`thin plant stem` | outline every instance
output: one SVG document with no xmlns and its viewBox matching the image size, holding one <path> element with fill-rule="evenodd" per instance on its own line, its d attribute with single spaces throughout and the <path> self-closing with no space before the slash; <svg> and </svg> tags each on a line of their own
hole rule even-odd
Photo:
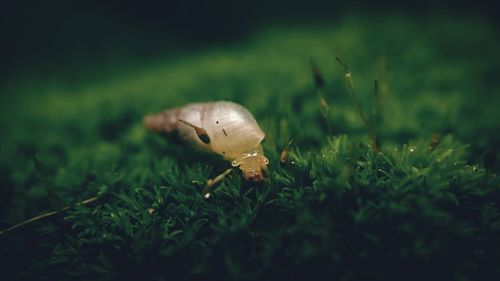
<svg viewBox="0 0 500 281">
<path fill-rule="evenodd" d="M 53 211 L 36 216 L 20 223 L 12 226 L 4 230 L 0 231 L 0 235 L 2 235 L 8 232 L 12 231 L 21 227 L 32 223 L 43 219 L 57 214 L 65 211 L 73 207 L 81 205 L 85 205 L 93 202 L 99 199 L 101 197 L 95 196 L 97 197 L 92 197 L 74 204 L 75 205 L 66 206 L 58 210 Z"/>
<path fill-rule="evenodd" d="M 355 89 L 351 72 L 349 70 L 348 66 L 339 59 L 341 58 L 336 57 L 337 61 L 344 67 L 345 73 L 345 78 L 349 91 L 350 91 L 356 105 L 361 118 L 367 130 L 368 130 L 369 136 L 372 142 L 372 148 L 373 148 L 375 152 L 380 152 L 380 149 L 377 143 L 375 133 L 372 127 L 368 121 L 365 115 L 357 96 Z"/>
</svg>

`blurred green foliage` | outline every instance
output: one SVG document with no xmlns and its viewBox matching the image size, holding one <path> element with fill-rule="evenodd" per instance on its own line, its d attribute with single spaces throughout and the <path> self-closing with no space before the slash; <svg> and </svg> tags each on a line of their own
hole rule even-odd
<svg viewBox="0 0 500 281">
<path fill-rule="evenodd" d="M 112 74 L 99 72 L 70 83 L 63 78 L 44 79 L 22 77 L 2 89 L 0 123 L 2 129 L 0 155 L 0 227 L 5 228 L 33 216 L 98 195 L 99 200 L 0 236 L 0 263 L 6 279 L 104 279 L 132 277 L 150 279 L 293 279 L 322 272 L 341 280 L 433 278 L 471 280 L 499 277 L 500 243 L 500 194 L 497 158 L 500 95 L 498 50 L 500 46 L 497 30 L 483 22 L 434 17 L 425 21 L 392 16 L 352 17 L 333 24 L 268 28 L 235 45 L 215 47 L 180 56 L 168 56 L 152 63 L 126 66 Z M 142 126 L 142 115 L 191 102 L 232 99 L 252 111 L 267 135 L 263 147 L 270 161 L 268 182 L 261 186 L 246 184 L 238 173 L 230 174 L 208 201 L 199 194 L 207 179 L 223 171 L 229 164 L 212 156 L 199 154 L 147 132 Z M 358 112 L 343 82 L 343 68 L 334 61 L 337 55 L 350 65 L 358 95 L 367 115 L 371 116 L 374 79 L 379 80 L 379 106 L 377 132 L 382 144 L 382 153 L 373 152 Z M 331 111 L 322 114 L 308 63 L 311 56 L 322 71 L 326 82 L 324 97 Z M 291 136 L 295 141 L 287 166 L 279 166 L 279 154 Z M 433 134 L 441 134 L 439 144 L 433 149 L 431 140 Z"/>
</svg>

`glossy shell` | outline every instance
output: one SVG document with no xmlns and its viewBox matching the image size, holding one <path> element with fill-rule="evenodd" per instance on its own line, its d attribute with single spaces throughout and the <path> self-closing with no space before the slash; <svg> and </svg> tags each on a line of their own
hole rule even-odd
<svg viewBox="0 0 500 281">
<path fill-rule="evenodd" d="M 193 128 L 186 124 L 178 123 L 177 128 L 180 137 L 197 147 L 221 155 L 228 160 L 233 160 L 252 150 L 259 149 L 261 141 L 264 139 L 265 135 L 250 112 L 240 105 L 232 102 L 221 101 L 219 102 L 214 102 L 190 104 L 179 109 L 178 118 L 201 128 L 205 129 L 210 139 L 210 143 L 206 144 L 202 142 L 195 132 Z"/>
</svg>

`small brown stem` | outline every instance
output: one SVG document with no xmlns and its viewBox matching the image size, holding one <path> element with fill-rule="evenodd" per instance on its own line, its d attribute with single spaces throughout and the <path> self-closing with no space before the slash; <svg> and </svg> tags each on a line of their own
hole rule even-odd
<svg viewBox="0 0 500 281">
<path fill-rule="evenodd" d="M 330 115 L 331 109 L 323 94 L 322 94 L 325 84 L 323 76 L 320 70 L 316 65 L 312 58 L 311 58 L 310 62 L 316 89 L 316 93 L 319 100 L 320 106 L 320 111 L 325 120 L 327 128 L 328 133 L 331 135 L 332 131 L 330 123 Z"/>
<path fill-rule="evenodd" d="M 93 202 L 99 199 L 99 197 L 95 196 L 97 197 L 92 197 L 74 204 L 75 205 L 66 206 L 58 210 L 39 215 L 34 217 L 15 225 L 8 228 L 4 230 L 0 231 L 0 235 L 2 235 L 6 233 L 21 227 L 23 226 L 37 221 L 57 214 L 65 211 L 73 207 L 81 205 L 85 205 Z"/>
<path fill-rule="evenodd" d="M 202 191 L 203 196 L 207 199 L 210 197 L 212 188 L 221 182 L 225 177 L 231 173 L 233 169 L 231 168 L 229 169 L 226 170 L 226 171 L 212 179 L 209 179 L 206 184 Z"/>
<path fill-rule="evenodd" d="M 293 139 L 291 137 L 289 141 L 283 150 L 280 155 L 280 163 L 283 165 L 285 165 L 288 161 L 289 152 L 290 148 L 293 143 Z"/>
<path fill-rule="evenodd" d="M 441 139 L 439 134 L 437 133 L 436 133 L 432 135 L 431 140 L 429 144 L 430 149 L 433 150 L 439 145 L 440 141 L 440 139 Z"/>
<path fill-rule="evenodd" d="M 375 139 L 375 143 L 377 148 L 380 149 L 380 139 L 378 134 L 380 126 L 379 122 L 381 111 L 380 105 L 380 101 L 379 84 L 377 80 L 374 80 L 374 94 L 373 101 L 372 116 L 373 132 Z"/>
<path fill-rule="evenodd" d="M 313 74 L 313 78 L 315 83 L 316 88 L 321 89 L 323 89 L 325 84 L 325 81 L 322 74 L 320 70 L 316 65 L 312 58 L 311 57 L 310 62 Z"/>
<path fill-rule="evenodd" d="M 373 148 L 375 152 L 380 152 L 380 149 L 377 142 L 375 133 L 373 129 L 368 121 L 366 117 L 359 101 L 357 97 L 351 72 L 350 72 L 348 67 L 340 58 L 336 57 L 337 61 L 344 67 L 345 73 L 345 77 L 346 83 L 350 91 L 356 105 L 361 118 L 367 130 L 368 130 L 369 136 L 372 142 L 372 148 Z"/>
</svg>

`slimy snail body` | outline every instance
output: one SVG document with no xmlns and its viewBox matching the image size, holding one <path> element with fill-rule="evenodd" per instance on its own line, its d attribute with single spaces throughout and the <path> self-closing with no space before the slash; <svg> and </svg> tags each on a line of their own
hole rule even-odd
<svg viewBox="0 0 500 281">
<path fill-rule="evenodd" d="M 232 167 L 239 167 L 242 171 L 244 179 L 251 182 L 260 182 L 265 180 L 263 173 L 269 161 L 264 155 L 261 143 L 266 135 L 259 126 L 251 113 L 241 105 L 226 101 L 217 102 L 195 103 L 177 108 L 169 109 L 159 113 L 146 116 L 144 120 L 145 127 L 156 132 L 168 135 L 177 135 L 182 140 L 197 149 L 220 155 L 226 160 L 231 161 Z"/>
</svg>

